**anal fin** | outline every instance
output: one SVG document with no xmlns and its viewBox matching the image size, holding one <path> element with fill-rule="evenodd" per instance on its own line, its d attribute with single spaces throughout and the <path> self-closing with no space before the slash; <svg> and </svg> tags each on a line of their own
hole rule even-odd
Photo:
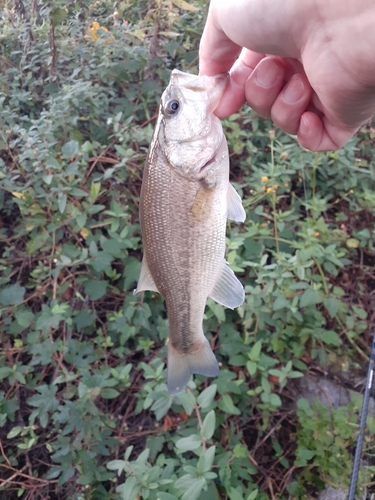
<svg viewBox="0 0 375 500">
<path fill-rule="evenodd" d="M 227 216 L 228 219 L 238 222 L 244 222 L 246 218 L 246 214 L 242 204 L 241 198 L 233 186 L 230 183 L 227 194 L 228 205 Z"/>
<path fill-rule="evenodd" d="M 210 295 L 211 299 L 224 306 L 233 309 L 241 305 L 244 301 L 245 296 L 243 286 L 225 260 L 223 260 L 223 266 L 220 274 Z"/>
<path fill-rule="evenodd" d="M 136 290 L 135 289 L 134 294 L 137 294 L 144 291 L 152 291 L 160 293 L 151 275 L 145 256 L 144 255 L 142 262 L 140 274 Z"/>
</svg>

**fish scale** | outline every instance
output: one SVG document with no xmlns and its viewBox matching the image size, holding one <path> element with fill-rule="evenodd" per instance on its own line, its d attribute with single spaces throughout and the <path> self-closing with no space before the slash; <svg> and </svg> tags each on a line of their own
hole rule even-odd
<svg viewBox="0 0 375 500">
<path fill-rule="evenodd" d="M 244 220 L 245 216 L 240 198 L 229 183 L 229 158 L 226 141 L 218 118 L 214 116 L 213 112 L 225 87 L 225 77 L 198 77 L 173 70 L 171 82 L 162 96 L 158 119 L 145 165 L 140 202 L 140 218 L 144 250 L 144 255 L 137 293 L 146 290 L 158 291 L 165 298 L 168 313 L 170 334 L 168 349 L 168 389 L 172 394 L 182 390 L 193 372 L 214 377 L 218 372 L 218 363 L 203 332 L 202 323 L 206 301 L 209 296 L 220 303 L 233 308 L 242 303 L 244 295 L 242 286 L 224 261 L 226 219 Z"/>
</svg>

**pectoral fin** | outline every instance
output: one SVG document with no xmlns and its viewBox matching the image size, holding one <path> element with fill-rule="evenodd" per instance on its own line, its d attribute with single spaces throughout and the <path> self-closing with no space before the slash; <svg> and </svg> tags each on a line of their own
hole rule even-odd
<svg viewBox="0 0 375 500">
<path fill-rule="evenodd" d="M 211 298 L 218 303 L 226 307 L 233 309 L 241 305 L 244 301 L 245 296 L 243 287 L 240 281 L 236 277 L 234 273 L 224 259 L 222 269 L 217 281 L 210 295 Z"/>
<path fill-rule="evenodd" d="M 241 198 L 233 186 L 230 183 L 227 194 L 228 203 L 227 218 L 234 221 L 239 222 L 244 222 L 246 217 L 245 211 L 243 207 Z"/>
<path fill-rule="evenodd" d="M 142 262 L 141 270 L 140 275 L 137 287 L 133 294 L 137 294 L 144 291 L 152 291 L 160 293 L 151 275 L 145 256 L 144 255 Z"/>
<path fill-rule="evenodd" d="M 214 377 L 218 375 L 219 371 L 219 367 L 215 356 L 206 337 L 197 350 L 189 354 L 182 355 L 177 352 L 169 342 L 168 349 L 167 385 L 170 394 L 175 394 L 183 390 L 188 382 L 192 374 L 199 374 L 210 377 Z"/>
</svg>

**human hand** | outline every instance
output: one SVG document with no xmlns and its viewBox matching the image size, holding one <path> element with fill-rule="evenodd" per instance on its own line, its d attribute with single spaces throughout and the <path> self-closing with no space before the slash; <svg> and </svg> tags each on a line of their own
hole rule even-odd
<svg viewBox="0 0 375 500">
<path fill-rule="evenodd" d="M 297 135 L 301 145 L 313 151 L 335 150 L 345 145 L 358 129 L 375 114 L 375 59 L 373 52 L 375 37 L 375 3 L 370 0 L 284 0 L 212 0 L 200 47 L 200 74 L 212 75 L 230 71 L 230 80 L 220 104 L 215 113 L 222 118 L 236 112 L 246 100 L 252 108 L 262 116 L 271 117 L 275 124 L 288 133 Z"/>
</svg>

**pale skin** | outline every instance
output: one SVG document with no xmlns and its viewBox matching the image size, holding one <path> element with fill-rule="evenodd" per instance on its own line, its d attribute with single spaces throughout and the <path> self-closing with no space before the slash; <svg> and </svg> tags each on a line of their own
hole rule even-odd
<svg viewBox="0 0 375 500">
<path fill-rule="evenodd" d="M 200 74 L 214 75 L 230 71 L 230 82 L 215 113 L 221 118 L 226 117 L 237 111 L 245 101 L 260 115 L 271 118 L 276 125 L 288 133 L 297 135 L 300 144 L 313 151 L 335 150 L 345 145 L 349 140 L 375 113 L 375 0 L 211 0 L 209 12 L 200 47 Z"/>
</svg>

